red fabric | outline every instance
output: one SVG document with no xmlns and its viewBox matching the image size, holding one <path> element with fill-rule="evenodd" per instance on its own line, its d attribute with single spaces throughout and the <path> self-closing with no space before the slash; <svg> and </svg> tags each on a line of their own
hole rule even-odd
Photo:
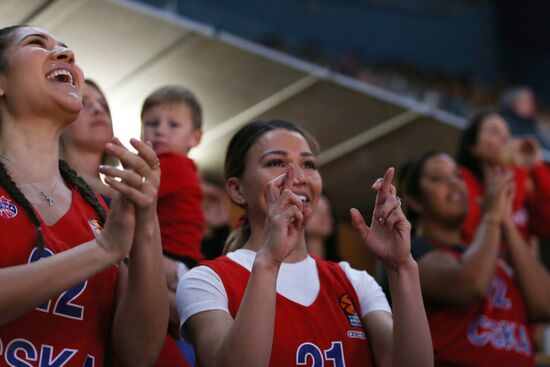
<svg viewBox="0 0 550 367">
<path fill-rule="evenodd" d="M 171 335 L 167 334 L 163 347 L 160 354 L 159 358 L 155 364 L 155 367 L 186 367 L 190 366 L 186 359 L 184 357 L 178 346 L 176 341 Z"/>
<path fill-rule="evenodd" d="M 482 366 L 521 367 L 534 366 L 534 353 L 529 331 L 526 306 L 518 286 L 513 278 L 513 271 L 503 260 L 499 260 L 494 278 L 489 292 L 483 300 L 468 307 L 462 308 L 445 305 L 426 305 L 426 309 L 434 347 L 435 366 L 451 366 L 474 367 Z M 458 251 L 441 247 L 441 251 L 445 251 L 458 258 L 460 255 Z"/>
<path fill-rule="evenodd" d="M 526 239 L 533 234 L 545 239 L 550 238 L 550 169 L 543 163 L 529 171 L 521 168 L 515 168 L 513 172 L 516 186 L 516 193 L 513 210 L 514 220 L 519 230 Z M 483 183 L 466 168 L 462 166 L 461 170 L 468 190 L 468 196 L 469 204 L 468 213 L 463 225 L 463 235 L 465 243 L 471 243 L 482 216 L 481 204 L 485 193 L 485 189 Z"/>
<path fill-rule="evenodd" d="M 159 219 L 163 251 L 179 257 L 187 257 L 198 262 L 204 258 L 200 250 L 205 224 L 201 206 L 203 196 L 196 167 L 191 159 L 180 154 L 170 152 L 160 154 L 159 157 L 162 171 L 158 197 L 157 211 Z"/>
<path fill-rule="evenodd" d="M 111 267 L 67 291 L 53 298 L 47 303 L 9 323 L 0 327 L 0 365 L 37 366 L 39 361 L 44 365 L 90 367 L 103 365 L 106 341 L 109 337 L 117 277 L 116 267 Z M 38 252 L 36 245 L 36 230 L 22 209 L 0 187 L 0 268 L 29 263 Z M 97 230 L 94 219 L 98 215 L 73 188 L 71 208 L 61 219 L 51 226 L 42 223 L 42 231 L 45 242 L 45 251 L 49 254 L 57 254 L 94 238 L 93 230 Z"/>
<path fill-rule="evenodd" d="M 353 287 L 338 264 L 316 259 L 320 282 L 320 292 L 313 304 L 307 307 L 296 303 L 279 294 L 276 297 L 275 329 L 270 363 L 271 367 L 303 365 L 358 366 L 372 366 L 373 364 L 366 333 L 360 317 L 361 313 L 358 299 Z M 230 315 L 235 318 L 247 285 L 250 272 L 240 265 L 224 256 L 205 263 L 220 276 L 228 296 Z M 314 361 L 314 357 L 321 358 Z"/>
</svg>

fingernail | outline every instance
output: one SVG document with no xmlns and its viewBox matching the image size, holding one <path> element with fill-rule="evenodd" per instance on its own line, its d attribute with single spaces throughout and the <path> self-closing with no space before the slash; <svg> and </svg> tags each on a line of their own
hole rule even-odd
<svg viewBox="0 0 550 367">
<path fill-rule="evenodd" d="M 114 146 L 112 143 L 107 143 L 106 145 L 106 149 L 109 150 L 113 150 Z"/>
</svg>

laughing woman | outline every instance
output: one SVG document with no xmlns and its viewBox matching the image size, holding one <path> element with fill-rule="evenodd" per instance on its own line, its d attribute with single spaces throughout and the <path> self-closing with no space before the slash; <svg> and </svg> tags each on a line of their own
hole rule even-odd
<svg viewBox="0 0 550 367">
<path fill-rule="evenodd" d="M 246 217 L 232 243 L 229 254 L 190 270 L 181 280 L 177 294 L 183 335 L 194 344 L 200 366 L 226 366 L 253 367 L 306 365 L 318 367 L 330 363 L 335 366 L 431 366 L 433 362 L 430 334 L 421 298 L 417 266 L 410 254 L 410 225 L 404 216 L 392 185 L 393 169 L 389 169 L 382 180 L 377 181 L 372 188 L 378 192 L 372 224 L 369 229 L 358 210 L 352 210 L 352 219 L 366 246 L 385 264 L 394 301 L 393 318 L 384 295 L 379 286 L 367 273 L 354 270 L 346 263 L 332 263 L 308 255 L 305 237 L 305 226 L 315 209 L 322 191 L 322 182 L 315 155 L 315 144 L 308 134 L 289 122 L 275 120 L 251 123 L 238 131 L 229 144 L 225 163 L 226 189 L 231 199 L 245 209 Z"/>
<path fill-rule="evenodd" d="M 0 365 L 35 365 L 39 360 L 41 364 L 65 366 L 102 366 L 106 347 L 109 343 L 116 356 L 126 366 L 152 365 L 163 342 L 168 309 L 163 274 L 156 269 L 162 269 L 162 259 L 155 207 L 155 202 L 160 172 L 155 154 L 147 145 L 132 141 L 139 154 L 132 154 L 116 140 L 106 146 L 107 152 L 118 158 L 127 167 L 125 171 L 107 167 L 101 169 L 115 193 L 108 215 L 104 205 L 66 163 L 59 160 L 59 138 L 65 127 L 77 117 L 82 107 L 83 76 L 70 49 L 51 34 L 41 29 L 27 26 L 17 26 L 0 29 L 0 237 Z"/>
</svg>

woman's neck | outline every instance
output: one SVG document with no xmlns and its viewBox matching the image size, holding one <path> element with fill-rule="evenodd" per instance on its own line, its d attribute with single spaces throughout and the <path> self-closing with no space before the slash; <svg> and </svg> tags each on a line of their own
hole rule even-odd
<svg viewBox="0 0 550 367">
<path fill-rule="evenodd" d="M 420 224 L 417 229 L 417 234 L 431 241 L 433 241 L 439 244 L 446 245 L 450 246 L 460 244 L 462 241 L 461 230 L 460 226 L 448 225 L 444 225 L 439 221 L 427 219 L 424 219 Z"/>
<path fill-rule="evenodd" d="M 306 236 L 306 241 L 308 252 L 308 253 L 324 259 L 326 256 L 325 242 L 325 238 L 320 236 Z"/>
<path fill-rule="evenodd" d="M 0 155 L 11 164 L 15 164 L 17 168 L 26 174 L 29 180 L 40 182 L 45 182 L 52 179 L 55 175 L 59 175 L 58 161 L 59 159 L 59 138 L 61 131 L 61 127 L 57 131 L 50 129 L 46 129 L 42 126 L 38 125 L 33 128 L 31 123 L 18 122 L 13 123 L 8 119 L 2 123 L 0 138 Z M 32 122 L 35 123 L 42 123 L 43 121 Z"/>
</svg>

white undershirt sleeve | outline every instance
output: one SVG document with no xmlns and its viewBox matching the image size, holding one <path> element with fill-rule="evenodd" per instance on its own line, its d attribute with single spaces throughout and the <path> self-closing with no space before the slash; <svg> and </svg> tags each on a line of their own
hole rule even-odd
<svg viewBox="0 0 550 367">
<path fill-rule="evenodd" d="M 361 318 L 363 318 L 370 313 L 378 310 L 385 311 L 391 314 L 391 309 L 383 291 L 374 278 L 365 271 L 360 271 L 351 267 L 349 263 L 342 261 L 339 264 L 342 269 L 351 283 L 358 297 L 362 313 Z"/>
<path fill-rule="evenodd" d="M 180 320 L 180 328 L 188 318 L 200 312 L 212 310 L 222 310 L 229 313 L 227 293 L 219 276 L 209 266 L 199 266 L 192 269 L 183 276 L 180 281 L 177 288 L 176 299 L 177 307 Z"/>
</svg>

